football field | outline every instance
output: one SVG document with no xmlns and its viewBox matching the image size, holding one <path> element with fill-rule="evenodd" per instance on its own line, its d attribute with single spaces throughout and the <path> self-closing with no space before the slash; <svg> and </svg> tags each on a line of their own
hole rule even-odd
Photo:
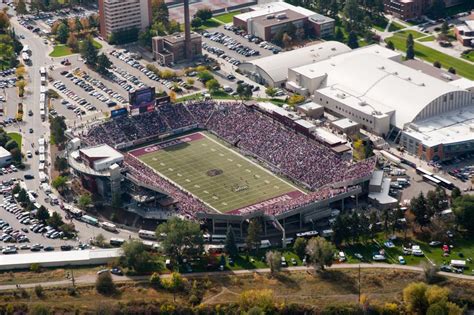
<svg viewBox="0 0 474 315">
<path fill-rule="evenodd" d="M 215 140 L 204 132 L 193 134 L 135 150 L 130 153 L 138 158 L 163 176 L 177 184 L 216 210 L 223 213 L 244 208 L 253 205 L 281 196 L 299 195 L 304 194 L 295 187 Z"/>
</svg>

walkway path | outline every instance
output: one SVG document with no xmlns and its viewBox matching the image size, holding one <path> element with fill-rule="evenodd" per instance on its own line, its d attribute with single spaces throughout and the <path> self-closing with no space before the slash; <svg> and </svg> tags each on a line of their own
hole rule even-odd
<svg viewBox="0 0 474 315">
<path fill-rule="evenodd" d="M 424 268 L 416 266 L 395 265 L 380 263 L 368 264 L 370 263 L 362 263 L 360 264 L 337 264 L 327 268 L 331 270 L 352 269 L 358 269 L 359 267 L 362 269 L 382 269 L 403 270 L 422 273 Z M 217 272 L 199 272 L 188 274 L 183 274 L 184 277 L 189 279 L 216 276 L 244 275 L 258 273 L 270 273 L 270 268 L 262 268 L 260 269 L 252 269 Z M 119 282 L 127 282 L 131 281 L 142 282 L 149 280 L 149 276 L 113 276 L 114 281 Z M 94 284 L 96 280 L 96 274 L 88 274 L 86 275 L 75 278 L 76 285 L 87 285 Z M 40 284 L 44 287 L 66 286 L 71 285 L 71 280 L 64 280 L 45 282 L 41 282 Z M 441 272 L 439 272 L 440 275 L 474 281 L 474 276 Z M 312 271 L 314 268 L 307 266 L 296 266 L 283 269 L 285 271 L 293 272 Z M 17 288 L 15 284 L 9 285 L 0 285 L 0 291 L 9 290 L 13 290 Z M 39 283 L 29 283 L 20 285 L 23 288 L 32 288 Z M 165 274 L 160 276 L 162 278 L 166 278 L 170 277 L 170 274 Z"/>
</svg>

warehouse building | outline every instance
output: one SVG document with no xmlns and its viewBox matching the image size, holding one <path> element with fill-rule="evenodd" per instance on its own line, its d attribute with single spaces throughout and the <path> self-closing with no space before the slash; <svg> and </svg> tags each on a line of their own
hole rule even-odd
<svg viewBox="0 0 474 315">
<path fill-rule="evenodd" d="M 11 164 L 12 160 L 12 157 L 10 152 L 4 148 L 2 147 L 0 147 L 0 167 L 3 167 Z"/>
<path fill-rule="evenodd" d="M 307 65 L 344 53 L 351 51 L 349 47 L 339 42 L 333 41 L 329 41 L 306 46 L 301 48 L 262 58 L 257 59 L 240 64 L 238 68 L 250 78 L 258 83 L 274 87 L 283 87 L 286 81 L 288 74 L 288 69 Z"/>
<path fill-rule="evenodd" d="M 333 36 L 335 23 L 334 19 L 318 14 L 310 10 L 284 2 L 272 2 L 250 7 L 248 12 L 237 15 L 233 17 L 233 26 L 244 29 L 248 33 L 261 38 L 266 41 L 272 41 L 275 35 L 281 31 L 286 29 L 289 22 L 297 29 L 304 29 L 305 33 L 309 33 L 319 37 Z"/>
</svg>

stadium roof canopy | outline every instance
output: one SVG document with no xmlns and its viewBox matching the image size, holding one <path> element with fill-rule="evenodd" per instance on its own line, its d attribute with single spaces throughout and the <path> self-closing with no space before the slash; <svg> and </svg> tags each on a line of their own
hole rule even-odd
<svg viewBox="0 0 474 315">
<path fill-rule="evenodd" d="M 267 76 L 272 82 L 266 82 L 272 85 L 276 85 L 286 80 L 287 78 L 289 68 L 298 67 L 324 60 L 330 57 L 351 51 L 349 47 L 342 43 L 334 41 L 328 41 L 285 52 L 253 60 L 248 62 L 243 63 L 238 67 L 250 71 L 255 71 Z"/>
<path fill-rule="evenodd" d="M 450 108 L 453 99 L 459 105 L 466 105 L 470 98 L 467 91 L 394 61 L 383 56 L 371 53 L 365 54 L 356 51 L 335 57 L 312 66 L 314 77 L 327 77 L 324 87 L 318 90 L 318 92 L 367 114 L 372 115 L 381 115 L 395 112 L 393 124 L 400 128 L 413 121 L 442 113 L 454 108 Z M 457 92 L 461 95 L 449 95 L 449 101 L 446 94 Z"/>
</svg>

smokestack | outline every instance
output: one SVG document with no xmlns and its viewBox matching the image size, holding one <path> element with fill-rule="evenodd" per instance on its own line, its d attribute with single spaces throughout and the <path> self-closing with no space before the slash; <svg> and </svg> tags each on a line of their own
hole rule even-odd
<svg viewBox="0 0 474 315">
<path fill-rule="evenodd" d="M 191 42 L 191 27 L 190 23 L 189 6 L 189 0 L 184 0 L 184 13 L 185 33 L 185 51 L 186 59 L 191 59 L 192 57 Z"/>
</svg>

